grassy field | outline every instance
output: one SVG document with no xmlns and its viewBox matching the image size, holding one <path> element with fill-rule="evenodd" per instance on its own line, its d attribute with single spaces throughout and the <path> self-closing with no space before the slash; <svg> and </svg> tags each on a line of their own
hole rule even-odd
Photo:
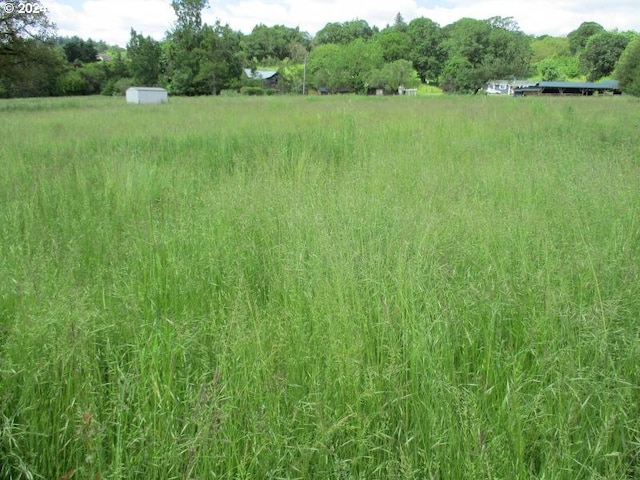
<svg viewBox="0 0 640 480">
<path fill-rule="evenodd" d="M 627 98 L 438 98 L 315 97 L 299 98 L 173 98 L 164 106 L 126 106 L 123 99 L 102 98 L 15 100 L 0 103 L 0 479 L 337 479 L 640 478 L 640 102 Z"/>
</svg>

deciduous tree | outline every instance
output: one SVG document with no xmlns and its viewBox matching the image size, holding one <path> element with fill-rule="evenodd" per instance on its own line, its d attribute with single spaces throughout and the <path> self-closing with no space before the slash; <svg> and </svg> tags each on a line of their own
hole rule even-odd
<svg viewBox="0 0 640 480">
<path fill-rule="evenodd" d="M 640 36 L 634 39 L 628 44 L 617 63 L 614 73 L 615 78 L 619 81 L 621 89 L 626 93 L 636 96 L 640 96 Z"/>
<path fill-rule="evenodd" d="M 460 57 L 465 59 L 473 66 L 481 65 L 489 52 L 489 40 L 491 32 L 491 26 L 487 21 L 468 18 L 463 18 L 443 28 L 446 38 L 443 42 L 448 54 L 448 58 Z"/>
<path fill-rule="evenodd" d="M 177 18 L 176 23 L 178 28 L 181 28 L 196 31 L 200 30 L 202 27 L 202 11 L 209 6 L 208 0 L 172 0 L 171 4 Z"/>
<path fill-rule="evenodd" d="M 167 65 L 166 78 L 170 92 L 177 95 L 194 95 L 198 94 L 194 84 L 194 80 L 200 68 L 200 61 L 201 55 L 200 48 L 203 38 L 202 11 L 208 4 L 207 0 L 173 0 L 172 5 L 177 17 L 174 29 L 167 34 Z"/>
<path fill-rule="evenodd" d="M 55 28 L 50 21 L 42 4 L 39 0 L 30 1 L 32 8 L 29 13 L 15 9 L 0 9 L 0 97 L 15 96 L 31 96 L 50 95 L 55 93 L 56 78 L 62 72 L 64 60 L 54 48 L 53 39 Z"/>
<path fill-rule="evenodd" d="M 329 43 L 317 46 L 310 52 L 307 64 L 307 71 L 312 84 L 314 84 L 317 88 L 324 87 L 332 91 L 338 91 L 340 84 L 339 76 L 340 72 L 340 64 L 339 59 L 341 46 L 337 44 Z"/>
<path fill-rule="evenodd" d="M 491 29 L 488 40 L 488 45 L 485 58 L 481 62 L 490 75 L 494 78 L 516 77 L 527 76 L 529 72 L 532 53 L 529 37 L 522 32 L 513 18 L 509 17 L 493 17 L 487 20 Z"/>
<path fill-rule="evenodd" d="M 378 43 L 374 41 L 366 41 L 362 39 L 358 39 L 346 45 L 331 44 L 321 45 L 313 49 L 309 56 L 308 70 L 317 87 L 325 86 L 334 92 L 347 91 L 362 93 L 366 90 L 372 72 L 381 68 L 384 63 L 382 51 Z"/>
<path fill-rule="evenodd" d="M 532 53 L 531 62 L 535 64 L 547 58 L 565 56 L 570 56 L 569 42 L 566 37 L 554 37 L 546 35 L 532 39 L 530 43 Z"/>
<path fill-rule="evenodd" d="M 520 31 L 518 25 L 512 18 L 493 17 L 486 20 L 479 20 L 464 18 L 450 25 L 445 28 L 446 39 L 444 43 L 449 58 L 441 78 L 443 88 L 449 91 L 478 91 L 489 79 L 524 76 L 529 74 L 531 53 L 529 38 Z M 461 72 L 456 72 L 455 68 L 460 68 Z"/>
<path fill-rule="evenodd" d="M 449 93 L 470 93 L 475 91 L 480 88 L 482 84 L 478 85 L 475 79 L 474 67 L 468 59 L 458 55 L 449 59 L 445 65 L 441 76 L 440 85 L 444 92 Z"/>
<path fill-rule="evenodd" d="M 358 19 L 340 23 L 329 23 L 319 31 L 317 33 L 313 41 L 317 45 L 333 43 L 334 44 L 347 44 L 357 39 L 368 39 L 372 37 L 375 32 L 365 20 Z"/>
<path fill-rule="evenodd" d="M 310 36 L 297 28 L 292 28 L 281 25 L 276 25 L 272 27 L 261 24 L 253 28 L 252 32 L 243 39 L 243 47 L 246 57 L 251 60 L 256 59 L 258 63 L 270 59 L 280 61 L 288 58 L 292 58 L 292 54 L 298 54 L 298 44 L 306 51 L 310 45 Z"/>
<path fill-rule="evenodd" d="M 385 88 L 386 90 L 397 91 L 400 86 L 411 88 L 417 87 L 420 82 L 418 75 L 410 61 L 402 59 L 387 63 L 379 70 L 374 71 L 370 78 L 370 84 L 377 87 Z"/>
<path fill-rule="evenodd" d="M 14 54 L 15 50 L 20 47 L 20 41 L 24 41 L 30 39 L 44 41 L 51 38 L 55 30 L 54 25 L 50 22 L 45 9 L 40 0 L 34 0 L 30 3 L 32 6 L 31 13 L 17 8 L 11 9 L 6 8 L 0 9 L 0 54 L 6 55 L 10 55 Z"/>
<path fill-rule="evenodd" d="M 612 73 L 618 60 L 629 42 L 629 38 L 624 34 L 617 32 L 603 31 L 590 37 L 585 46 L 580 58 L 582 68 L 589 81 L 595 81 Z"/>
<path fill-rule="evenodd" d="M 130 39 L 127 45 L 127 54 L 130 61 L 130 69 L 135 85 L 153 86 L 158 85 L 161 67 L 161 59 L 162 51 L 160 43 L 149 36 L 145 37 L 137 32 L 132 28 L 130 32 Z"/>
<path fill-rule="evenodd" d="M 194 78 L 194 87 L 197 94 L 209 94 L 218 95 L 223 88 L 232 86 L 242 73 L 242 58 L 239 32 L 235 32 L 227 25 L 222 25 L 219 21 L 213 26 L 204 25 L 203 36 L 198 52 L 200 56 L 198 70 Z"/>
<path fill-rule="evenodd" d="M 543 81 L 553 81 L 562 79 L 562 73 L 557 61 L 553 58 L 549 57 L 542 60 L 536 65 L 537 72 Z"/>
<path fill-rule="evenodd" d="M 579 55 L 586 45 L 590 37 L 605 30 L 603 26 L 595 22 L 583 22 L 578 28 L 567 35 L 569 42 L 570 53 L 573 55 Z"/>
<path fill-rule="evenodd" d="M 423 82 L 437 82 L 446 61 L 447 53 L 443 45 L 444 35 L 442 28 L 436 23 L 429 19 L 423 17 L 419 17 L 411 21 L 408 26 L 408 34 L 410 38 L 411 48 L 410 59 Z"/>
<path fill-rule="evenodd" d="M 213 26 L 203 24 L 201 12 L 208 4 L 206 0 L 174 0 L 172 4 L 177 16 L 177 21 L 174 29 L 168 33 L 164 49 L 164 55 L 167 59 L 166 82 L 171 93 L 179 95 L 195 95 L 216 94 L 239 78 L 242 70 L 241 50 L 240 46 L 241 34 L 232 30 L 228 25 L 223 25 L 218 22 Z"/>
<path fill-rule="evenodd" d="M 412 47 L 411 38 L 408 33 L 395 29 L 395 27 L 391 27 L 383 30 L 374 38 L 380 45 L 382 49 L 384 60 L 387 62 L 391 62 L 402 59 L 409 60 L 411 56 Z"/>
</svg>

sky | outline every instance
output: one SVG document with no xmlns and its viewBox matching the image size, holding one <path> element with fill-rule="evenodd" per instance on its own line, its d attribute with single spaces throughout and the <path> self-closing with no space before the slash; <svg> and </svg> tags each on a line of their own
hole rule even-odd
<svg viewBox="0 0 640 480">
<path fill-rule="evenodd" d="M 418 17 L 426 17 L 443 26 L 465 17 L 484 19 L 496 16 L 513 17 L 524 33 L 535 35 L 565 36 L 586 21 L 595 21 L 608 30 L 640 30 L 639 0 L 395 0 L 209 0 L 209 7 L 203 13 L 203 21 L 212 25 L 216 20 L 244 33 L 249 33 L 257 25 L 285 25 L 314 35 L 328 23 L 362 19 L 372 26 L 383 28 L 394 21 L 399 12 L 406 22 Z M 144 35 L 161 40 L 174 24 L 175 17 L 170 0 L 42 0 L 42 4 L 47 7 L 50 19 L 56 24 L 60 36 L 78 36 L 84 39 L 103 40 L 109 44 L 125 47 L 130 37 L 131 28 Z"/>
</svg>

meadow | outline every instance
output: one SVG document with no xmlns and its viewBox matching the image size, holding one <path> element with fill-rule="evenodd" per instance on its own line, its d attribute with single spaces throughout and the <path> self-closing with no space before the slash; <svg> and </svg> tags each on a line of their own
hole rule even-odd
<svg viewBox="0 0 640 480">
<path fill-rule="evenodd" d="M 640 479 L 640 102 L 631 98 L 338 97 L 172 98 L 166 106 L 129 106 L 120 98 L 68 98 L 0 101 L 0 479 L 523 479 Z"/>
</svg>

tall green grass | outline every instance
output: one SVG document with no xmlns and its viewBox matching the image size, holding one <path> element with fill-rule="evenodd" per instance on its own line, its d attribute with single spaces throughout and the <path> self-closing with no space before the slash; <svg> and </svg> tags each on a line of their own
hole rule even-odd
<svg viewBox="0 0 640 480">
<path fill-rule="evenodd" d="M 497 478 L 640 478 L 640 151 L 638 102 L 625 98 L 255 98 L 173 98 L 168 105 L 139 107 L 108 97 L 0 102 L 0 393 L 0 479 L 383 478 L 422 479 Z"/>
</svg>

